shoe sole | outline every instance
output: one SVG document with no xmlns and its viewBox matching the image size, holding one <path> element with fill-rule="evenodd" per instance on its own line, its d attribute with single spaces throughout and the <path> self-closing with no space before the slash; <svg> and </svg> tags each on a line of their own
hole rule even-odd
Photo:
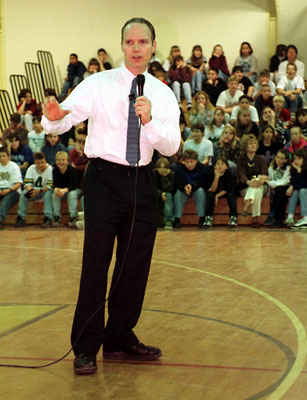
<svg viewBox="0 0 307 400">
<path fill-rule="evenodd" d="M 103 352 L 103 358 L 107 360 L 124 360 L 143 361 L 151 361 L 156 359 L 162 356 L 162 352 L 160 352 L 154 355 L 135 355 L 127 353 L 122 351 L 117 351 L 119 352 Z"/>
<path fill-rule="evenodd" d="M 75 368 L 74 369 L 75 373 L 79 375 L 89 375 L 97 372 L 97 365 L 96 367 L 80 368 L 81 369 Z"/>
</svg>

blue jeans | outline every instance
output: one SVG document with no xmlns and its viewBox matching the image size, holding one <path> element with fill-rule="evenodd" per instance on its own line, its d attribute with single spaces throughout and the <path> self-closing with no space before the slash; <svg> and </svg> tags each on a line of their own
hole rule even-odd
<svg viewBox="0 0 307 400">
<path fill-rule="evenodd" d="M 19 198 L 19 194 L 17 191 L 13 191 L 5 196 L 1 199 L 0 200 L 0 224 L 6 216 L 9 210 L 17 203 Z M 3 187 L 2 190 L 4 189 Z"/>
<path fill-rule="evenodd" d="M 192 104 L 192 99 L 191 86 L 189 82 L 185 82 L 181 84 L 180 82 L 176 81 L 175 80 L 172 84 L 172 90 L 173 90 L 175 95 L 178 102 L 179 104 L 181 101 L 181 85 L 183 90 L 184 96 L 187 102 L 187 104 Z"/>
<path fill-rule="evenodd" d="M 298 190 L 293 190 L 292 194 L 290 197 L 288 207 L 288 214 L 294 214 L 298 203 L 298 199 L 300 202 L 300 206 L 301 216 L 307 216 L 307 188 L 303 188 Z"/>
<path fill-rule="evenodd" d="M 303 101 L 301 96 L 299 95 L 294 95 L 297 97 L 293 100 L 292 101 L 289 97 L 285 96 L 284 95 L 285 101 L 285 108 L 286 108 L 292 112 L 296 112 L 298 107 L 302 107 L 303 105 Z"/>
<path fill-rule="evenodd" d="M 44 216 L 49 217 L 47 218 L 52 219 L 53 215 L 52 202 L 51 200 L 52 190 L 45 191 L 43 194 L 39 194 L 33 198 L 28 199 L 28 198 L 24 196 L 29 192 L 25 189 L 21 193 L 20 197 L 18 211 L 18 215 L 25 219 L 28 207 L 29 200 L 30 201 L 34 201 L 43 198 L 44 206 L 43 213 L 44 211 Z"/>
<path fill-rule="evenodd" d="M 65 80 L 64 82 L 60 96 L 60 97 L 64 97 L 67 96 L 68 90 L 71 88 L 73 88 L 79 84 L 82 80 L 82 78 L 78 76 L 76 76 L 73 81 L 71 81 Z"/>
<path fill-rule="evenodd" d="M 170 221 L 173 222 L 174 220 L 174 202 L 172 193 L 168 192 L 166 192 L 167 197 L 167 201 L 163 202 L 164 206 L 164 224 L 166 221 Z"/>
<path fill-rule="evenodd" d="M 54 216 L 60 217 L 61 215 L 61 203 L 62 199 L 67 198 L 69 213 L 69 214 L 71 218 L 75 218 L 77 217 L 78 207 L 78 198 L 81 197 L 82 192 L 81 189 L 76 189 L 71 191 L 67 193 L 62 197 L 57 196 L 54 192 L 52 195 L 52 202 L 54 214 Z"/>
<path fill-rule="evenodd" d="M 204 217 L 205 215 L 206 203 L 206 193 L 204 189 L 203 188 L 199 188 L 193 192 L 189 197 L 185 192 L 178 189 L 175 194 L 174 199 L 175 210 L 174 215 L 175 213 L 175 218 L 181 218 L 183 211 L 185 205 L 188 199 L 188 198 L 192 198 L 195 204 L 197 212 L 198 217 Z"/>
<path fill-rule="evenodd" d="M 202 90 L 202 84 L 205 78 L 204 74 L 202 72 L 198 70 L 192 77 L 191 85 L 192 89 L 192 94 L 194 94 L 197 92 Z"/>
</svg>

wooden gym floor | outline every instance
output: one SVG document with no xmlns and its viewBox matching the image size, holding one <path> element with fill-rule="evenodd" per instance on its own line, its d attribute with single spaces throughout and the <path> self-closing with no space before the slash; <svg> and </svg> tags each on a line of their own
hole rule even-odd
<svg viewBox="0 0 307 400">
<path fill-rule="evenodd" d="M 72 367 L 73 355 L 53 366 L 40 370 L 0 368 L 0 400 L 94 399 L 139 400 L 163 399 L 190 400 L 250 400 L 262 399 L 307 400 L 307 344 L 306 340 L 307 318 L 307 265 L 306 261 L 307 233 L 284 230 L 252 229 L 244 227 L 234 229 L 220 228 L 204 231 L 187 227 L 175 232 L 158 232 L 148 287 L 142 314 L 136 329 L 137 334 L 144 343 L 161 347 L 163 354 L 161 359 L 152 363 L 116 362 L 102 362 L 101 352 L 98 358 L 98 371 L 96 375 L 82 377 L 74 375 Z M 43 230 L 35 226 L 19 230 L 9 228 L 0 232 L 1 276 L 0 307 L 0 363 L 39 365 L 59 358 L 68 350 L 71 325 L 78 289 L 82 251 L 83 231 L 64 229 Z"/>
</svg>

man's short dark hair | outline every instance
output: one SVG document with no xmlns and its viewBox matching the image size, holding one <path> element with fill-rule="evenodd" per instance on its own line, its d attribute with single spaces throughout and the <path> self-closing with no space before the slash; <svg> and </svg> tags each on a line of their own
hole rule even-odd
<svg viewBox="0 0 307 400">
<path fill-rule="evenodd" d="M 41 160 L 45 159 L 46 161 L 46 157 L 44 153 L 39 151 L 40 152 L 36 152 L 33 154 L 33 158 L 35 162 L 37 160 Z"/>
<path fill-rule="evenodd" d="M 78 59 L 78 55 L 76 53 L 72 53 L 71 52 L 70 57 L 74 57 Z"/>
<path fill-rule="evenodd" d="M 232 74 L 233 74 L 237 71 L 239 71 L 243 72 L 243 70 L 242 66 L 236 65 L 238 66 L 234 66 L 232 70 Z"/>
<path fill-rule="evenodd" d="M 291 44 L 287 46 L 287 52 L 288 54 L 288 50 L 291 49 L 295 50 L 297 56 L 298 51 L 296 46 L 293 44 Z"/>
<path fill-rule="evenodd" d="M 151 36 L 152 42 L 154 41 L 156 36 L 154 27 L 153 26 L 149 21 L 143 18 L 139 17 L 134 17 L 126 22 L 123 26 L 121 32 L 121 40 L 123 43 L 124 31 L 127 26 L 128 25 L 134 23 L 138 23 L 147 25 L 151 33 Z"/>
<path fill-rule="evenodd" d="M 13 113 L 12 115 L 11 113 L 10 120 L 10 121 L 15 123 L 18 124 L 20 123 L 21 119 L 21 114 L 17 113 Z"/>
<path fill-rule="evenodd" d="M 183 160 L 189 159 L 198 160 L 198 153 L 196 151 L 192 150 L 185 150 L 182 155 Z"/>
<path fill-rule="evenodd" d="M 9 155 L 10 157 L 10 154 L 8 148 L 5 146 L 0 146 L 0 153 L 6 153 L 8 157 Z"/>
<path fill-rule="evenodd" d="M 204 132 L 204 125 L 200 123 L 196 123 L 191 126 L 191 131 L 198 130 L 202 132 L 203 134 Z"/>
<path fill-rule="evenodd" d="M 239 103 L 243 100 L 245 99 L 249 101 L 250 104 L 251 102 L 251 101 L 250 97 L 244 94 L 240 96 L 239 99 Z"/>
</svg>

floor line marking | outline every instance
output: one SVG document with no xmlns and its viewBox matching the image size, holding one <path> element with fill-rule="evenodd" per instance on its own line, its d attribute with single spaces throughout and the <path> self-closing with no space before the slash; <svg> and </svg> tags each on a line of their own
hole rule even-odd
<svg viewBox="0 0 307 400">
<path fill-rule="evenodd" d="M 306 362 L 307 354 L 307 338 L 305 329 L 302 323 L 296 315 L 284 304 L 272 296 L 265 292 L 245 283 L 232 278 L 196 268 L 186 266 L 174 263 L 167 262 L 157 259 L 153 259 L 154 262 L 160 263 L 178 268 L 200 273 L 224 280 L 243 287 L 260 295 L 274 304 L 288 317 L 295 328 L 298 340 L 297 357 L 290 371 L 278 388 L 266 399 L 269 400 L 279 400 L 289 389 L 301 373 Z"/>
</svg>

